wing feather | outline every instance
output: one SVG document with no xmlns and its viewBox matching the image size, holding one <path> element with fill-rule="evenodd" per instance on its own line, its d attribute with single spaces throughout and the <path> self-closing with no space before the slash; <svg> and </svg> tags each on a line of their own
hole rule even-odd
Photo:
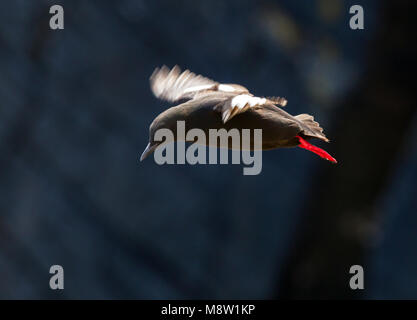
<svg viewBox="0 0 417 320">
<path fill-rule="evenodd" d="M 202 91 L 217 87 L 218 83 L 210 79 L 194 73 L 188 70 L 182 72 L 178 66 L 174 66 L 171 70 L 168 67 L 164 66 L 160 68 L 156 68 L 150 78 L 150 83 L 152 91 L 156 97 L 167 101 L 174 102 L 183 99 L 191 99 L 198 93 Z"/>
<path fill-rule="evenodd" d="M 223 102 L 219 103 L 214 109 L 222 113 L 222 118 L 224 124 L 238 114 L 246 111 L 251 108 L 260 108 L 264 106 L 270 105 L 274 105 L 285 106 L 287 103 L 287 99 L 279 97 L 274 97 L 262 98 L 253 96 L 249 92 L 244 94 L 239 94 L 233 97 L 227 99 Z"/>
<path fill-rule="evenodd" d="M 241 94 L 227 99 L 219 104 L 215 108 L 216 110 L 221 112 L 222 116 L 223 123 L 225 123 L 231 119 L 238 114 L 246 111 L 251 108 L 255 108 L 263 105 L 269 101 L 265 98 L 254 97 L 253 95 L 249 94 Z"/>
</svg>

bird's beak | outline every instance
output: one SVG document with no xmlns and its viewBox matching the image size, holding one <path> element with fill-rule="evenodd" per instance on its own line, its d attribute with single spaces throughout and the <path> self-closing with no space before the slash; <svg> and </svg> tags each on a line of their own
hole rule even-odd
<svg viewBox="0 0 417 320">
<path fill-rule="evenodd" d="M 148 143 L 140 158 L 140 161 L 144 160 L 147 156 L 155 150 L 158 145 L 159 144 L 155 144 L 151 145 L 151 143 Z"/>
</svg>

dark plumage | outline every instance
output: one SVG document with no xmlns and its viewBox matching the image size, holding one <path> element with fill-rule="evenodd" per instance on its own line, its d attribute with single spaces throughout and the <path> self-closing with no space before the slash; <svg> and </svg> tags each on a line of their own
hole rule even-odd
<svg viewBox="0 0 417 320">
<path fill-rule="evenodd" d="M 278 97 L 261 98 L 253 96 L 245 87 L 234 84 L 222 84 L 193 73 L 188 70 L 181 73 L 177 66 L 170 70 L 165 66 L 155 70 L 150 79 L 151 88 L 156 97 L 172 102 L 183 101 L 179 105 L 169 108 L 157 116 L 150 126 L 150 141 L 142 155 L 141 160 L 147 157 L 160 143 L 153 140 L 154 134 L 158 129 L 167 128 L 171 130 L 176 134 L 177 121 L 185 121 L 186 131 L 195 128 L 202 129 L 207 135 L 209 129 L 217 129 L 224 128 L 228 130 L 234 128 L 239 130 L 246 129 L 262 129 L 262 149 L 266 150 L 284 147 L 292 147 L 299 146 L 313 152 L 330 161 L 337 162 L 323 150 L 310 144 L 306 140 L 316 138 L 328 142 L 323 130 L 310 114 L 301 114 L 293 117 L 278 106 L 285 106 L 287 102 L 284 98 Z"/>
</svg>

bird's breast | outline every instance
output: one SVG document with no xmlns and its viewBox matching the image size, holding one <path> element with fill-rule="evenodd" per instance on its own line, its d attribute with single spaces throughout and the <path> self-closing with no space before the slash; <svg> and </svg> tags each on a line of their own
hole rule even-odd
<svg viewBox="0 0 417 320">
<path fill-rule="evenodd" d="M 246 142 L 246 146 L 250 145 L 249 149 L 254 150 L 259 143 L 255 143 L 255 139 L 259 136 L 259 131 L 261 131 L 261 140 L 260 144 L 263 150 L 273 149 L 281 147 L 290 147 L 298 144 L 295 136 L 301 131 L 297 123 L 273 113 L 269 110 L 257 109 L 250 109 L 243 113 L 237 115 L 224 124 L 221 118 L 221 113 L 215 110 L 212 106 L 204 106 L 196 108 L 189 113 L 185 119 L 185 128 L 187 132 L 192 129 L 200 129 L 205 133 L 206 137 L 210 137 L 210 134 L 224 128 L 230 137 L 227 147 L 231 149 L 235 149 L 232 141 L 232 133 L 238 132 L 241 140 L 239 148 L 248 149 L 243 146 L 244 138 L 248 140 L 248 132 L 250 142 Z M 206 139 L 206 145 L 212 146 L 210 139 Z"/>
</svg>

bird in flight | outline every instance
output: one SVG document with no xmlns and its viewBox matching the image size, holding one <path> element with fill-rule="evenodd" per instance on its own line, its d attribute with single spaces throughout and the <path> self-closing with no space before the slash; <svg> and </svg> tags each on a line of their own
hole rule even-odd
<svg viewBox="0 0 417 320">
<path fill-rule="evenodd" d="M 329 142 L 320 126 L 311 115 L 303 114 L 292 116 L 281 108 L 286 106 L 287 100 L 281 97 L 257 97 L 252 94 L 243 86 L 236 84 L 222 84 L 187 70 L 182 72 L 177 65 L 171 69 L 165 66 L 155 69 L 149 80 L 152 91 L 156 97 L 166 101 L 179 104 L 166 110 L 157 116 L 149 127 L 149 143 L 140 157 L 141 162 L 160 145 L 161 141 L 154 141 L 154 135 L 157 130 L 165 128 L 176 132 L 176 121 L 185 121 L 186 129 L 198 128 L 206 132 L 210 129 L 262 129 L 262 150 L 267 150 L 285 147 L 300 147 L 312 152 L 329 161 L 337 163 L 336 159 L 320 148 L 310 144 L 307 140 L 314 138 Z"/>
</svg>

